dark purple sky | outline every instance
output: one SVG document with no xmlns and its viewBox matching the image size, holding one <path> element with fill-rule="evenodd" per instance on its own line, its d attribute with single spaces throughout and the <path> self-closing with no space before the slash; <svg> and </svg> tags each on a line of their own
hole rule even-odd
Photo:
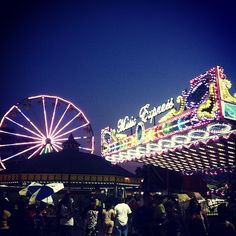
<svg viewBox="0 0 236 236">
<path fill-rule="evenodd" d="M 0 46 L 1 77 L 0 113 L 3 114 L 20 99 L 33 95 L 43 94 L 58 95 L 75 103 L 83 110 L 91 123 L 95 134 L 96 142 L 96 153 L 100 154 L 100 130 L 109 125 L 115 128 L 118 120 L 126 115 L 136 115 L 140 107 L 148 103 L 153 107 L 161 104 L 171 97 L 175 97 L 180 94 L 183 89 L 188 88 L 188 81 L 194 77 L 217 65 L 223 66 L 236 91 L 236 11 L 232 1 L 205 1 L 206 3 L 195 1 L 144 1 L 133 0 L 85 1 L 13 1 L 9 0 L 0 2 L 1 23 Z"/>
</svg>

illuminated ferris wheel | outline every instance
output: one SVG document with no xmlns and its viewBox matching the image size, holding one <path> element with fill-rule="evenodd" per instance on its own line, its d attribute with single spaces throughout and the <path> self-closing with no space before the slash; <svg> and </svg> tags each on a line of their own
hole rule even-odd
<svg viewBox="0 0 236 236">
<path fill-rule="evenodd" d="M 33 96 L 22 100 L 8 110 L 2 118 L 0 122 L 0 155 L 2 163 L 11 159 L 24 157 L 29 159 L 37 155 L 62 150 L 63 144 L 68 138 L 72 134 L 74 138 L 79 144 L 79 148 L 83 151 L 90 153 L 93 153 L 94 149 L 94 138 L 92 129 L 90 123 L 84 114 L 79 108 L 69 101 L 57 96 L 41 95 Z"/>
</svg>

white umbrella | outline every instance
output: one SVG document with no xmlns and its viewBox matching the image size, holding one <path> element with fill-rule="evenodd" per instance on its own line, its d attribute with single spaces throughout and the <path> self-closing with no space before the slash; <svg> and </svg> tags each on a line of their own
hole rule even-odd
<svg viewBox="0 0 236 236">
<path fill-rule="evenodd" d="M 30 196 L 32 195 L 43 186 L 43 185 L 37 182 L 33 182 L 25 188 L 20 190 L 19 193 L 20 196 Z"/>
<path fill-rule="evenodd" d="M 50 196 L 48 197 L 41 200 L 41 201 L 49 205 L 54 205 L 54 204 L 52 196 Z M 35 199 L 31 197 L 29 200 L 29 203 L 27 204 L 31 205 L 35 204 Z"/>
<path fill-rule="evenodd" d="M 49 204 L 53 204 L 50 202 L 53 202 L 52 197 L 53 194 L 63 189 L 64 188 L 64 184 L 62 183 L 52 183 L 48 184 L 41 186 L 41 188 L 36 191 L 30 198 L 29 200 L 29 204 L 33 204 L 37 201 L 41 201 L 45 202 Z"/>
</svg>

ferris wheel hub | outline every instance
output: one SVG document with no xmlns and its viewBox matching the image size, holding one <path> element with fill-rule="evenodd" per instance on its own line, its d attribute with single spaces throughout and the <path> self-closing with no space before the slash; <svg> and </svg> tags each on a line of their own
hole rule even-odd
<svg viewBox="0 0 236 236">
<path fill-rule="evenodd" d="M 45 143 L 46 144 L 51 144 L 51 138 L 46 138 Z"/>
</svg>

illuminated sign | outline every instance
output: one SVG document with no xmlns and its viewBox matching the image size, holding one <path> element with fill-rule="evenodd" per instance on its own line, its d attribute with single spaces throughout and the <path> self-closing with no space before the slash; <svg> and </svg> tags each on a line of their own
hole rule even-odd
<svg viewBox="0 0 236 236">
<path fill-rule="evenodd" d="M 140 118 L 142 122 L 146 123 L 149 119 L 150 123 L 152 123 L 154 119 L 154 117 L 167 111 L 174 107 L 174 103 L 173 98 L 171 98 L 167 100 L 167 102 L 160 105 L 151 109 L 150 108 L 150 104 L 147 104 L 142 107 L 139 112 L 139 118 Z M 132 116 L 130 118 L 129 116 L 125 116 L 125 118 L 119 120 L 117 124 L 117 132 L 120 133 L 124 131 L 137 125 L 137 119 Z"/>
<path fill-rule="evenodd" d="M 175 157 L 176 153 L 183 148 L 184 153 L 194 145 L 200 142 L 206 143 L 210 140 L 218 140 L 222 137 L 227 138 L 232 134 L 236 133 L 236 127 L 232 120 L 236 120 L 236 95 L 233 96 L 228 92 L 231 87 L 231 83 L 223 72 L 223 68 L 218 65 L 195 78 L 190 81 L 190 88 L 184 91 L 176 98 L 175 103 L 178 104 L 178 110 L 174 105 L 174 99 L 170 98 L 164 103 L 156 107 L 152 107 L 148 104 L 144 105 L 139 111 L 138 117 L 128 116 L 119 120 L 117 124 L 117 129 L 107 127 L 101 131 L 101 147 L 102 155 L 109 161 L 113 163 L 134 160 L 143 162 L 147 162 L 152 157 L 152 164 L 158 165 L 166 168 L 178 170 L 200 168 L 196 163 L 191 166 L 190 158 L 195 157 L 194 152 L 190 155 L 186 153 L 186 158 L 189 158 L 189 166 L 178 163 L 178 167 L 174 167 L 174 157 L 172 165 L 159 162 L 158 158 L 154 158 L 153 155 L 161 156 L 166 158 L 170 155 Z M 218 163 L 218 159 L 211 162 L 201 163 L 201 165 L 206 167 Z M 205 151 L 201 151 L 202 158 L 213 158 Z M 155 120 L 160 113 L 162 116 L 159 120 Z M 177 156 L 181 159 L 185 157 Z M 129 128 L 131 132 L 128 134 Z"/>
<path fill-rule="evenodd" d="M 143 122 L 147 122 L 147 120 L 150 120 L 150 124 L 151 122 L 152 124 L 154 117 L 167 111 L 174 107 L 174 105 L 173 98 L 169 99 L 168 100 L 168 101 L 157 107 L 152 108 L 154 109 L 149 110 L 150 104 L 147 104 L 140 109 L 139 116 Z"/>
<path fill-rule="evenodd" d="M 117 126 L 118 129 L 117 130 L 118 133 L 122 132 L 126 130 L 135 126 L 136 126 L 137 123 L 137 119 L 132 116 L 131 117 L 127 116 L 124 118 L 119 120 Z"/>
</svg>

